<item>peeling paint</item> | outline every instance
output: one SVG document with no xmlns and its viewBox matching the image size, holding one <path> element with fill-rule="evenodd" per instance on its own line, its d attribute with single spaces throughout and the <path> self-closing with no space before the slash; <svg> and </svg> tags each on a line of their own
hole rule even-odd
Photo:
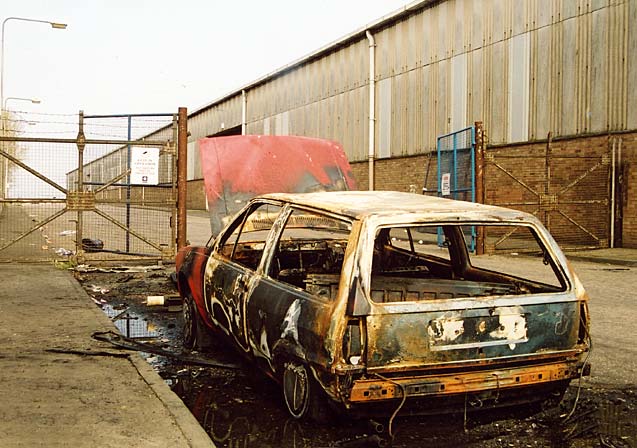
<svg viewBox="0 0 637 448">
<path fill-rule="evenodd" d="M 300 299 L 296 299 L 288 309 L 285 316 L 283 320 L 282 327 L 281 339 L 284 339 L 289 336 L 296 342 L 298 343 L 298 322 L 301 311 L 301 304 Z"/>
<path fill-rule="evenodd" d="M 489 334 L 493 339 L 503 339 L 507 341 L 510 349 L 514 350 L 517 344 L 527 342 L 527 331 L 526 320 L 521 307 L 517 306 L 516 307 L 496 308 L 494 314 L 499 316 L 499 322 L 500 326 Z"/>
<path fill-rule="evenodd" d="M 436 342 L 448 343 L 454 341 L 464 333 L 464 321 L 457 312 L 455 315 L 448 316 L 430 321 L 427 329 L 430 337 Z"/>
</svg>

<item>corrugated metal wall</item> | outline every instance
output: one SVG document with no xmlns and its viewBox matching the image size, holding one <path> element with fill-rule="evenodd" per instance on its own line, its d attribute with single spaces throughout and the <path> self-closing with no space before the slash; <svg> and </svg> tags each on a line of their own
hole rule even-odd
<svg viewBox="0 0 637 448">
<path fill-rule="evenodd" d="M 407 16 L 375 25 L 372 31 L 376 41 L 376 156 L 380 158 L 418 154 L 435 149 L 436 137 L 478 121 L 484 122 L 490 144 L 530 141 L 545 138 L 550 130 L 557 137 L 637 128 L 637 34 L 637 0 L 448 0 L 430 5 Z M 247 88 L 247 132 L 253 134 L 293 134 L 333 139 L 343 143 L 351 162 L 366 160 L 368 148 L 369 66 L 368 42 L 363 33 L 356 38 L 333 47 L 331 51 L 301 62 Z M 190 117 L 191 141 L 241 124 L 242 92 L 237 92 Z M 197 162 L 193 161 L 189 178 L 197 178 Z"/>
</svg>

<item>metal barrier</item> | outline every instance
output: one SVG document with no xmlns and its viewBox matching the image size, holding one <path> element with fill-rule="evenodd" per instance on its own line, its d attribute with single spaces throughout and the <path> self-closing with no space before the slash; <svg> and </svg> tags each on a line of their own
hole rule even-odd
<svg viewBox="0 0 637 448">
<path fill-rule="evenodd" d="M 0 261 L 26 261 L 65 260 L 72 256 L 79 262 L 85 261 L 149 257 L 172 260 L 176 252 L 177 228 L 177 155 L 178 123 L 177 114 L 165 114 L 110 116 L 85 116 L 80 111 L 77 137 L 71 139 L 0 136 L 0 165 L 3 171 L 0 204 Z M 128 122 L 128 138 L 120 139 L 87 138 L 85 131 L 85 119 L 116 118 L 125 118 Z M 159 116 L 168 118 L 172 124 L 153 134 L 153 140 L 131 138 L 131 125 L 134 119 Z M 132 178 L 136 161 L 144 170 L 144 163 L 157 166 L 146 167 L 151 175 L 158 170 L 157 179 L 142 178 L 142 180 Z M 143 155 L 136 159 L 136 152 Z"/>
<path fill-rule="evenodd" d="M 438 196 L 459 200 L 476 202 L 475 157 L 475 127 L 471 126 L 437 138 L 438 168 Z M 472 226 L 465 230 L 465 240 L 470 251 L 474 251 L 476 247 L 476 228 Z M 438 230 L 439 245 L 443 240 L 442 231 Z"/>
</svg>

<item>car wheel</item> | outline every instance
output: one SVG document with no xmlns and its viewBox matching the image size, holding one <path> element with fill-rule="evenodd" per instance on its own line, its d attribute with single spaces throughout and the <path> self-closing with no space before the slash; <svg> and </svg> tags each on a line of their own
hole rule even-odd
<svg viewBox="0 0 637 448">
<path fill-rule="evenodd" d="M 184 298 L 182 307 L 183 327 L 183 346 L 188 349 L 194 349 L 196 348 L 198 324 L 198 315 L 194 301 L 190 294 L 189 294 Z"/>
<path fill-rule="evenodd" d="M 320 422 L 326 422 L 329 417 L 329 411 L 327 406 L 326 397 L 307 367 L 303 364 L 295 362 L 288 362 L 284 364 L 283 381 L 282 385 L 284 398 L 288 411 L 294 418 L 301 419 L 311 419 Z"/>
</svg>

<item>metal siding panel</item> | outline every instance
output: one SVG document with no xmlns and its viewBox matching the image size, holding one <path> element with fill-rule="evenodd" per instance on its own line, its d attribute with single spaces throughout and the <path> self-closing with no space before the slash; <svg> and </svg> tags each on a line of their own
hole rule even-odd
<svg viewBox="0 0 637 448">
<path fill-rule="evenodd" d="M 592 12 L 592 26 L 591 35 L 596 37 L 592 39 L 591 58 L 591 77 L 590 92 L 591 96 L 590 119 L 590 131 L 595 132 L 603 131 L 608 128 L 607 124 L 608 114 L 608 83 L 609 79 L 608 68 L 608 20 L 608 8 Z"/>
<path fill-rule="evenodd" d="M 451 132 L 466 127 L 467 121 L 467 54 L 463 53 L 451 59 L 451 116 Z"/>
<path fill-rule="evenodd" d="M 475 49 L 483 47 L 485 40 L 485 25 L 484 2 L 480 0 L 474 0 L 472 3 L 471 34 L 471 47 Z"/>
<path fill-rule="evenodd" d="M 262 130 L 263 135 L 271 135 L 271 126 L 270 117 L 265 117 L 263 120 L 263 132 Z"/>
<path fill-rule="evenodd" d="M 436 135 L 441 135 L 449 132 L 448 124 L 449 112 L 449 105 L 448 107 L 449 97 L 448 60 L 443 60 L 434 65 L 434 69 L 437 77 L 436 82 L 437 94 L 435 110 L 436 122 Z"/>
<path fill-rule="evenodd" d="M 376 142 L 376 148 L 377 156 L 382 158 L 391 156 L 391 143 L 392 91 L 392 78 L 387 78 L 378 82 L 378 102 L 377 106 L 376 133 L 377 137 Z"/>
<path fill-rule="evenodd" d="M 390 148 L 392 157 L 401 156 L 405 154 L 407 145 L 406 136 L 408 132 L 407 125 L 407 117 L 409 114 L 406 109 L 408 103 L 407 94 L 407 74 L 403 73 L 394 77 L 393 82 L 394 87 L 392 93 L 392 105 L 395 105 L 392 109 L 392 126 L 391 143 Z"/>
<path fill-rule="evenodd" d="M 196 149 L 196 141 L 192 141 L 187 143 L 187 180 L 191 180 L 195 179 L 195 161 L 198 157 Z"/>
<path fill-rule="evenodd" d="M 562 23 L 563 48 L 561 61 L 562 85 L 561 120 L 560 135 L 574 135 L 577 131 L 578 103 L 579 77 L 578 53 L 580 50 L 578 46 L 577 33 L 577 19 L 573 18 Z"/>
<path fill-rule="evenodd" d="M 427 13 L 421 13 L 421 19 L 419 20 L 423 34 L 421 40 L 422 44 L 420 57 L 423 65 L 427 65 L 433 62 L 434 55 L 435 41 L 437 34 L 435 33 L 433 24 L 434 20 L 433 14 L 430 13 L 430 9 L 425 12 Z"/>
<path fill-rule="evenodd" d="M 626 102 L 629 107 L 627 107 L 627 122 L 626 124 L 628 129 L 637 129 L 637 107 L 634 106 L 637 104 L 637 1 L 632 1 L 628 3 L 628 16 L 626 21 L 628 30 L 627 29 L 628 38 L 626 54 L 627 56 Z"/>
<path fill-rule="evenodd" d="M 484 70 L 483 57 L 484 49 L 479 49 L 470 53 L 470 70 L 472 74 L 469 80 L 470 86 L 471 86 L 468 93 L 471 101 L 471 105 L 469 110 L 470 116 L 470 122 L 481 121 L 485 120 L 484 109 L 485 111 L 484 102 L 485 91 L 484 84 L 484 78 L 483 74 Z"/>
<path fill-rule="evenodd" d="M 506 36 L 506 13 L 508 0 L 491 0 L 491 18 L 490 43 L 494 44 L 503 40 Z"/>
<path fill-rule="evenodd" d="M 492 57 L 490 65 L 491 76 L 490 97 L 490 141 L 494 143 L 501 143 L 506 141 L 507 117 L 506 111 L 507 107 L 507 98 L 505 86 L 507 86 L 507 78 L 505 68 L 505 58 L 507 54 L 504 42 L 498 42 L 491 47 Z"/>
<path fill-rule="evenodd" d="M 535 5 L 535 12 L 534 29 L 539 29 L 547 26 L 551 24 L 552 16 L 552 7 L 551 9 L 552 0 L 542 0 L 538 1 L 536 0 Z"/>
<path fill-rule="evenodd" d="M 595 11 L 609 6 L 609 0 L 590 0 L 590 3 L 591 11 Z"/>
<path fill-rule="evenodd" d="M 519 142 L 528 140 L 529 82 L 530 60 L 530 41 L 529 34 L 525 33 L 517 36 L 509 40 L 509 57 L 510 61 L 509 68 L 508 111 L 508 142 Z"/>
<path fill-rule="evenodd" d="M 406 70 L 414 70 L 419 64 L 418 50 L 419 48 L 418 43 L 421 39 L 417 34 L 417 23 L 416 16 L 412 15 L 407 20 L 403 33 L 407 50 L 405 53 L 406 56 L 405 65 Z"/>
<path fill-rule="evenodd" d="M 407 73 L 408 79 L 407 107 L 405 109 L 407 116 L 407 141 L 406 154 L 416 154 L 422 151 L 422 110 L 421 105 L 422 97 L 421 86 L 421 78 L 419 70 L 412 70 Z"/>
<path fill-rule="evenodd" d="M 360 160 L 365 160 L 367 157 L 369 142 L 369 117 L 368 113 L 369 109 L 369 95 L 367 85 L 358 89 L 354 92 L 355 98 L 354 104 L 355 106 L 354 114 L 355 120 L 355 127 L 360 131 L 354 134 L 354 139 L 355 147 L 359 152 L 360 156 Z"/>
<path fill-rule="evenodd" d="M 465 36 L 467 25 L 464 21 L 464 16 L 467 0 L 453 0 L 451 6 L 454 12 L 452 26 L 450 30 L 453 36 L 453 44 L 451 54 L 456 55 L 465 51 Z"/>
<path fill-rule="evenodd" d="M 564 20 L 572 18 L 577 16 L 579 11 L 578 10 L 578 0 L 560 0 L 561 10 L 561 19 Z"/>
<path fill-rule="evenodd" d="M 432 82 L 432 72 L 431 65 L 428 65 L 422 68 L 420 77 L 422 81 L 422 91 L 421 95 L 422 113 L 423 118 L 421 123 L 423 135 L 424 148 L 431 148 L 435 146 L 435 134 L 434 130 L 435 116 L 433 105 Z"/>
<path fill-rule="evenodd" d="M 434 60 L 440 61 L 449 57 L 450 51 L 450 34 L 447 25 L 448 24 L 449 6 L 448 2 L 442 2 L 433 9 L 437 14 L 437 19 L 435 25 L 438 38 L 437 43 L 438 45 Z"/>
<path fill-rule="evenodd" d="M 613 3 L 613 18 L 607 1 L 541 0 L 451 0 L 436 4 L 376 32 L 377 79 L 386 81 L 377 85 L 377 151 L 393 151 L 394 155 L 415 153 L 433 148 L 435 136 L 477 120 L 484 120 L 492 143 L 545 137 L 550 129 L 558 135 L 569 135 L 585 129 L 587 117 L 591 120 L 591 131 L 606 131 L 610 119 L 612 129 L 637 128 L 637 108 L 627 106 L 637 103 L 637 20 L 637 1 Z M 279 117 L 279 130 L 287 129 L 295 134 L 332 137 L 348 143 L 348 156 L 361 161 L 366 159 L 368 118 L 367 101 L 368 42 L 364 35 L 359 41 L 291 70 L 248 91 L 248 130 L 266 128 L 264 117 Z M 190 128 L 194 138 L 217 133 L 223 121 L 227 128 L 239 125 L 241 118 L 241 97 L 237 95 L 193 117 Z M 510 34 L 517 36 L 505 45 L 501 41 Z M 482 51 L 484 41 L 496 43 Z M 520 37 L 529 28 L 533 37 Z M 533 76 L 523 69 L 525 63 L 531 68 Z M 572 17 L 559 25 L 550 24 Z M 474 49 L 469 55 L 463 52 Z"/>
<path fill-rule="evenodd" d="M 529 17 L 529 4 L 530 0 L 517 0 L 511 9 L 512 19 L 511 28 L 513 36 L 517 35 L 522 34 L 528 31 L 529 25 L 528 19 Z"/>
<path fill-rule="evenodd" d="M 551 103 L 550 99 L 551 83 L 550 58 L 547 62 L 546 53 L 546 49 L 550 48 L 551 44 L 551 30 L 548 28 L 542 28 L 534 32 L 536 39 L 536 46 L 534 50 L 536 54 L 534 71 L 535 75 L 535 96 L 534 101 L 535 105 L 534 116 L 535 128 L 531 131 L 536 138 L 545 138 L 550 130 L 551 116 Z M 540 58 L 540 55 L 545 56 Z"/>
</svg>

